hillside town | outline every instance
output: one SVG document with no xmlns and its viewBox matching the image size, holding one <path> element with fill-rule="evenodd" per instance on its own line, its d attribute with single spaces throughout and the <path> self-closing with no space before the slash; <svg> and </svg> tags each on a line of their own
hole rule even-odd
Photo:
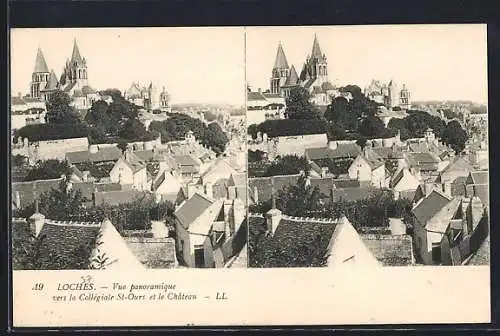
<svg viewBox="0 0 500 336">
<path fill-rule="evenodd" d="M 412 88 L 393 80 L 386 82 L 374 79 L 364 88 L 353 84 L 338 86 L 329 81 L 328 58 L 322 51 L 318 37 L 314 34 L 312 48 L 298 76 L 294 65 L 289 65 L 285 52 L 285 43 L 279 42 L 269 79 L 269 89 L 252 89 L 248 84 L 247 101 L 247 114 L 249 230 L 249 267 L 328 267 L 357 266 L 361 267 L 435 265 L 489 265 L 489 216 L 488 114 L 486 106 L 469 102 L 412 102 Z"/>
<path fill-rule="evenodd" d="M 40 46 L 35 56 L 31 82 L 26 95 L 20 93 L 11 95 L 11 145 L 12 257 L 14 269 L 90 269 L 207 268 L 247 267 L 246 126 L 243 107 L 208 104 L 176 104 L 165 86 L 160 83 L 134 81 L 125 89 L 91 87 L 93 72 L 75 38 L 62 72 L 59 76 L 49 67 Z"/>
</svg>

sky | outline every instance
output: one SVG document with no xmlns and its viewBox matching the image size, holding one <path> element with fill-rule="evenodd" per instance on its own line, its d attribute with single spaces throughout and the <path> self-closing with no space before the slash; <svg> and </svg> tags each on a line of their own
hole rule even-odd
<svg viewBox="0 0 500 336">
<path fill-rule="evenodd" d="M 486 25 L 470 24 L 448 25 L 412 25 L 281 27 L 246 27 L 246 80 L 253 89 L 260 88 L 264 90 L 269 88 L 269 79 L 276 55 L 278 43 L 282 43 L 289 65 L 293 64 L 299 74 L 307 55 L 311 53 L 314 36 L 316 33 L 322 52 L 327 56 L 329 80 L 334 84 L 339 85 L 355 84 L 363 88 L 374 78 L 386 82 L 393 79 L 401 86 L 404 82 L 411 91 L 413 101 L 422 100 L 469 100 L 479 103 L 487 103 L 487 44 Z"/>
<path fill-rule="evenodd" d="M 123 91 L 135 81 L 148 85 L 150 81 L 160 89 L 164 86 L 170 95 L 172 104 L 187 103 L 220 103 L 244 106 L 246 88 L 244 77 L 244 32 L 242 28 L 102 28 L 26 29 L 11 30 L 11 86 L 12 94 L 28 94 L 38 46 L 43 51 L 49 70 L 53 69 L 59 79 L 67 59 L 71 57 L 74 39 L 76 39 L 82 56 L 87 60 L 89 84 L 96 89 L 117 88 Z"/>
</svg>

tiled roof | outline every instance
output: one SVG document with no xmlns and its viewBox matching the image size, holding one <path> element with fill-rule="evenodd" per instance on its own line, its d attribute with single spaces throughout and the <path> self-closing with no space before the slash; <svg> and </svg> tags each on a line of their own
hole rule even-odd
<svg viewBox="0 0 500 336">
<path fill-rule="evenodd" d="M 228 181 L 224 179 L 221 179 L 219 180 L 213 184 L 212 188 L 213 192 L 213 196 L 215 199 L 226 198 L 228 194 L 227 185 Z"/>
<path fill-rule="evenodd" d="M 362 153 L 363 157 L 367 162 L 370 166 L 372 170 L 373 170 L 383 165 L 384 165 L 383 158 L 374 151 L 368 148 L 365 148 Z"/>
<path fill-rule="evenodd" d="M 450 220 L 454 217 L 458 210 L 461 205 L 461 198 L 458 197 L 451 200 L 436 213 L 438 220 L 436 221 L 432 221 L 428 222 L 426 226 L 425 225 L 426 230 L 434 232 L 440 232 L 444 233 L 450 223 Z"/>
<path fill-rule="evenodd" d="M 232 186 L 242 186 L 246 185 L 247 179 L 246 173 L 244 172 L 242 173 L 233 173 L 230 177 L 229 182 L 228 184 Z"/>
<path fill-rule="evenodd" d="M 323 223 L 311 221 L 295 221 L 282 219 L 272 237 L 260 237 L 258 245 L 254 247 L 255 249 L 254 253 L 250 253 L 250 260 L 251 266 L 255 266 L 256 259 L 263 263 L 257 267 L 302 267 L 319 266 L 320 258 L 326 255 L 330 240 L 336 227 L 336 223 Z M 251 217 L 249 219 L 250 231 L 259 231 L 263 236 L 266 229 L 265 218 L 259 218 Z"/>
<path fill-rule="evenodd" d="M 11 96 L 11 106 L 14 105 L 26 105 L 26 103 L 23 99 L 22 97 L 16 96 Z"/>
<path fill-rule="evenodd" d="M 262 100 L 266 100 L 266 97 L 260 92 L 247 92 L 247 100 L 250 101 Z"/>
<path fill-rule="evenodd" d="M 322 90 L 327 91 L 331 90 L 335 90 L 335 87 L 329 82 L 324 82 L 321 86 Z"/>
<path fill-rule="evenodd" d="M 477 251 L 473 254 L 466 264 L 472 266 L 476 266 L 489 265 L 490 263 L 490 236 L 488 233 L 488 236 L 484 240 Z"/>
<path fill-rule="evenodd" d="M 465 191 L 465 185 L 467 177 L 466 177 L 460 176 L 462 177 L 457 177 L 451 184 L 451 196 L 455 197 L 456 196 L 465 196 L 466 192 Z"/>
<path fill-rule="evenodd" d="M 100 205 L 104 204 L 115 205 L 132 202 L 146 193 L 142 192 L 133 190 L 120 190 L 118 191 L 111 191 L 95 192 L 95 204 Z"/>
<path fill-rule="evenodd" d="M 371 196 L 376 189 L 371 187 L 359 187 L 357 188 L 338 188 L 334 190 L 333 195 L 335 202 L 342 200 L 347 202 L 365 199 Z"/>
<path fill-rule="evenodd" d="M 361 149 L 358 145 L 354 144 L 339 144 L 336 149 L 330 149 L 329 147 L 315 148 L 307 148 L 305 151 L 305 155 L 311 160 L 315 160 L 329 158 L 329 159 L 346 158 L 355 158 L 361 153 Z"/>
<path fill-rule="evenodd" d="M 89 258 L 95 241 L 99 232 L 99 226 L 91 225 L 84 226 L 62 225 L 54 225 L 46 221 L 39 235 L 40 243 L 39 259 L 41 269 L 50 270 L 74 269 L 73 265 L 77 262 L 85 264 Z"/>
<path fill-rule="evenodd" d="M 88 85 L 84 85 L 86 86 L 83 86 L 81 90 L 84 95 L 93 94 L 97 92 L 97 91 L 90 86 Z"/>
<path fill-rule="evenodd" d="M 467 190 L 466 196 L 470 197 L 474 195 L 474 190 L 475 188 L 475 193 L 479 198 L 483 204 L 485 206 L 489 206 L 489 184 L 475 184 L 473 185 L 468 185 L 466 186 Z"/>
<path fill-rule="evenodd" d="M 331 192 L 334 187 L 342 189 L 345 188 L 359 188 L 360 184 L 358 180 L 346 179 L 336 179 L 332 177 L 322 177 L 318 178 L 310 178 L 310 183 L 311 187 L 319 187 L 320 193 L 328 197 L 331 197 Z"/>
<path fill-rule="evenodd" d="M 282 97 L 278 94 L 275 94 L 267 92 L 263 92 L 265 93 L 262 93 L 265 98 L 280 98 Z"/>
<path fill-rule="evenodd" d="M 141 170 L 146 168 L 146 166 L 144 162 L 137 156 L 132 152 L 126 152 L 124 156 L 122 157 L 125 163 L 131 168 L 133 173 L 135 173 Z"/>
<path fill-rule="evenodd" d="M 65 88 L 64 86 L 64 92 L 69 92 L 75 87 L 76 83 L 77 82 L 71 82 L 73 83 L 69 83 Z"/>
<path fill-rule="evenodd" d="M 430 194 L 425 197 L 418 203 L 412 211 L 414 215 L 420 223 L 421 225 L 425 226 L 429 220 L 435 216 L 443 207 L 449 203 L 451 199 L 447 197 L 441 193 L 435 190 L 433 190 Z"/>
<path fill-rule="evenodd" d="M 12 190 L 14 193 L 17 192 L 19 193 L 20 202 L 19 207 L 22 208 L 29 205 L 34 202 L 35 198 L 34 192 L 35 190 L 38 198 L 44 193 L 48 192 L 53 189 L 59 189 L 60 184 L 62 181 L 62 177 L 57 179 L 45 180 L 41 180 L 26 182 L 12 182 Z"/>
<path fill-rule="evenodd" d="M 425 152 L 416 152 L 414 153 L 409 153 L 408 155 L 418 164 L 432 163 L 434 164 L 439 162 L 431 153 Z"/>
<path fill-rule="evenodd" d="M 86 151 L 70 152 L 66 153 L 66 158 L 70 163 L 75 164 L 87 162 L 92 162 L 97 163 L 95 162 L 117 161 L 121 157 L 122 153 L 120 149 L 116 147 L 105 147 L 99 149 L 96 153 L 92 153 L 88 150 Z"/>
<path fill-rule="evenodd" d="M 489 182 L 489 180 L 488 171 L 473 171 L 475 172 L 471 172 L 470 175 L 473 184 L 488 184 Z"/>
<path fill-rule="evenodd" d="M 98 192 L 119 191 L 123 190 L 122 189 L 122 186 L 118 183 L 94 183 L 94 187 L 96 188 Z"/>
<path fill-rule="evenodd" d="M 174 157 L 174 158 L 178 164 L 178 165 L 183 166 L 199 166 L 198 162 L 191 156 L 189 155 L 178 155 Z"/>
<path fill-rule="evenodd" d="M 94 191 L 94 185 L 95 184 L 86 182 L 88 183 L 82 182 L 84 183 L 73 183 L 73 189 L 81 192 L 83 197 L 87 200 L 90 201 L 92 200 Z"/>
<path fill-rule="evenodd" d="M 127 245 L 134 255 L 142 264 L 148 268 L 158 268 L 162 269 L 174 267 L 176 265 L 175 244 L 175 240 L 169 237 L 163 238 L 128 237 L 123 238 Z"/>
<path fill-rule="evenodd" d="M 189 229 L 189 225 L 211 206 L 213 202 L 204 196 L 196 192 L 192 197 L 187 200 L 175 213 L 175 215 L 183 226 Z"/>
<path fill-rule="evenodd" d="M 397 236 L 373 234 L 360 234 L 363 241 L 374 256 L 385 266 L 408 266 L 413 264 L 412 247 L 412 241 L 410 236 L 405 235 L 401 236 Z"/>
</svg>

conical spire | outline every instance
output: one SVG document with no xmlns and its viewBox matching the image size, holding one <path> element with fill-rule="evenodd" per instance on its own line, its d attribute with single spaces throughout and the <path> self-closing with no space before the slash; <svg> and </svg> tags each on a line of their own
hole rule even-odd
<svg viewBox="0 0 500 336">
<path fill-rule="evenodd" d="M 51 70 L 48 83 L 47 84 L 45 88 L 45 90 L 53 90 L 57 89 L 58 83 L 58 81 L 54 71 L 52 70 Z"/>
<path fill-rule="evenodd" d="M 285 85 L 295 85 L 298 83 L 298 79 L 299 79 L 296 71 L 293 65 L 292 65 L 290 69 L 290 72 L 288 77 L 287 78 Z"/>
<path fill-rule="evenodd" d="M 34 70 L 33 72 L 38 73 L 47 73 L 49 72 L 48 67 L 46 62 L 42 51 L 40 47 L 39 47 L 37 51 L 37 53 Z"/>
<path fill-rule="evenodd" d="M 311 58 L 322 59 L 323 55 L 323 54 L 321 51 L 318 40 L 316 34 L 314 36 L 314 40 L 311 54 Z"/>
<path fill-rule="evenodd" d="M 273 69 L 288 69 L 289 67 L 287 61 L 281 42 L 279 42 L 277 53 Z"/>
<path fill-rule="evenodd" d="M 80 53 L 77 43 L 76 39 L 74 39 L 74 43 L 71 60 L 72 63 L 76 63 L 75 62 L 79 64 L 82 63 L 83 60 Z"/>
</svg>

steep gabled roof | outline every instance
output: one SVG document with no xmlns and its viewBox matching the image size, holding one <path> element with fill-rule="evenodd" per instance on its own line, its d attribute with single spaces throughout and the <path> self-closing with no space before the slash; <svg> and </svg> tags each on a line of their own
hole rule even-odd
<svg viewBox="0 0 500 336">
<path fill-rule="evenodd" d="M 434 189 L 430 194 L 420 200 L 412 211 L 414 215 L 420 223 L 421 225 L 425 226 L 429 220 L 433 218 L 437 213 L 451 201 L 451 198 L 450 198 Z"/>
<path fill-rule="evenodd" d="M 279 43 L 275 61 L 273 68 L 274 69 L 287 69 L 289 68 L 285 54 L 281 43 Z"/>
<path fill-rule="evenodd" d="M 192 197 L 185 201 L 185 202 L 175 213 L 175 215 L 183 226 L 187 229 L 191 223 L 192 223 L 206 210 L 213 204 L 213 201 L 204 196 L 199 193 L 195 193 Z"/>
<path fill-rule="evenodd" d="M 44 91 L 50 91 L 55 90 L 58 88 L 58 84 L 59 84 L 56 76 L 53 70 L 51 70 L 49 78 L 49 80 L 46 85 L 44 89 Z"/>
<path fill-rule="evenodd" d="M 46 62 L 42 51 L 41 48 L 38 48 L 35 62 L 35 66 L 33 72 L 38 73 L 49 73 L 48 67 Z"/>
<path fill-rule="evenodd" d="M 299 79 L 296 71 L 294 66 L 292 65 L 288 76 L 285 82 L 284 86 L 294 86 L 298 84 Z"/>
<path fill-rule="evenodd" d="M 338 222 L 329 244 L 328 261 L 328 267 L 345 265 L 370 266 L 380 266 L 379 262 L 365 244 L 355 229 L 344 215 Z"/>
</svg>

